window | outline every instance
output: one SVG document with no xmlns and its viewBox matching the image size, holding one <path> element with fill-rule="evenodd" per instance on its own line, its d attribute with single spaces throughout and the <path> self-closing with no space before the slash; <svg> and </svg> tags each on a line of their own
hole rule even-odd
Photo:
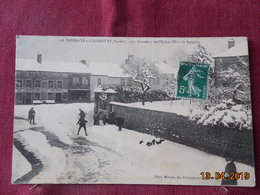
<svg viewBox="0 0 260 195">
<path fill-rule="evenodd" d="M 79 77 L 73 77 L 72 80 L 72 84 L 75 85 L 79 85 Z"/>
<path fill-rule="evenodd" d="M 26 80 L 26 87 L 32 87 L 32 81 L 30 80 Z"/>
<path fill-rule="evenodd" d="M 67 76 L 69 75 L 64 73 L 61 75 L 65 78 L 69 77 Z"/>
<path fill-rule="evenodd" d="M 68 98 L 68 94 L 67 93 L 63 93 L 63 99 L 67 99 Z"/>
<path fill-rule="evenodd" d="M 121 79 L 121 85 L 124 86 L 125 86 L 125 79 Z"/>
<path fill-rule="evenodd" d="M 22 93 L 17 93 L 16 96 L 16 101 L 22 101 L 23 100 L 22 97 Z"/>
<path fill-rule="evenodd" d="M 127 85 L 130 86 L 131 86 L 131 79 L 129 77 L 127 80 Z"/>
<path fill-rule="evenodd" d="M 62 88 L 62 81 L 57 81 L 57 88 Z"/>
<path fill-rule="evenodd" d="M 82 85 L 88 85 L 88 79 L 86 77 L 82 77 Z"/>
<path fill-rule="evenodd" d="M 53 81 L 48 81 L 48 86 L 49 88 L 53 88 Z"/>
<path fill-rule="evenodd" d="M 34 99 L 36 100 L 40 100 L 40 93 L 35 93 L 35 95 Z"/>
<path fill-rule="evenodd" d="M 48 100 L 52 100 L 53 98 L 53 93 L 48 93 Z"/>
<path fill-rule="evenodd" d="M 41 83 L 40 80 L 36 80 L 35 83 L 35 87 L 41 88 L 39 87 L 41 87 Z"/>
<path fill-rule="evenodd" d="M 97 85 L 101 85 L 102 81 L 102 79 L 100 78 L 98 78 L 97 83 Z"/>
<path fill-rule="evenodd" d="M 22 80 L 17 80 L 16 83 L 16 87 L 22 87 Z"/>
</svg>

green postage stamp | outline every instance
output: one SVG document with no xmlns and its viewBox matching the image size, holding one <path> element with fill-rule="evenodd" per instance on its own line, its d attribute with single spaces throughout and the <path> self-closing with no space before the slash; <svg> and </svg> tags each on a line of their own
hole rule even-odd
<svg viewBox="0 0 260 195">
<path fill-rule="evenodd" d="M 192 98 L 205 100 L 207 99 L 208 91 L 208 76 L 209 64 L 198 63 L 188 62 L 180 62 L 177 83 L 177 97 Z"/>
</svg>

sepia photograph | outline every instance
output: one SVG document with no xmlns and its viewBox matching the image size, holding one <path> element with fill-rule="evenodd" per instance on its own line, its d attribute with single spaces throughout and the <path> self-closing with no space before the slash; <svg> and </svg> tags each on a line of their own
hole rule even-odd
<svg viewBox="0 0 260 195">
<path fill-rule="evenodd" d="M 26 36 L 18 35 L 16 39 L 16 64 L 13 142 L 12 183 L 17 184 L 149 184 L 174 185 L 255 186 L 254 154 L 248 44 L 247 37 L 169 38 L 91 37 L 39 36 Z"/>
</svg>

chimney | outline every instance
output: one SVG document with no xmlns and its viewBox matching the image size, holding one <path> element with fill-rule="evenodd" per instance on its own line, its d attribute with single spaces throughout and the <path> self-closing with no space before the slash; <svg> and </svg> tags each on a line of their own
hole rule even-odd
<svg viewBox="0 0 260 195">
<path fill-rule="evenodd" d="M 125 61 L 126 65 L 127 64 L 133 63 L 134 57 L 134 55 L 132 55 L 128 54 L 128 57 Z"/>
<path fill-rule="evenodd" d="M 87 65 L 87 61 L 83 59 L 83 60 L 80 61 L 82 64 Z"/>
<path fill-rule="evenodd" d="M 79 61 L 81 62 L 79 63 L 83 63 L 82 64 L 87 66 L 88 67 L 89 67 L 89 63 L 90 61 L 83 59 Z"/>
<path fill-rule="evenodd" d="M 231 38 L 228 42 L 228 49 L 229 49 L 235 46 L 235 41 Z"/>
<path fill-rule="evenodd" d="M 42 54 L 38 54 L 37 57 L 37 62 L 40 64 L 42 64 Z"/>
</svg>

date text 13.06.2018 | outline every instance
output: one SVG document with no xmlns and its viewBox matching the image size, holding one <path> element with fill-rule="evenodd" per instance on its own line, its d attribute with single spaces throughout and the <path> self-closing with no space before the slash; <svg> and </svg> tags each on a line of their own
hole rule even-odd
<svg viewBox="0 0 260 195">
<path fill-rule="evenodd" d="M 201 172 L 200 175 L 201 175 L 201 179 L 204 180 L 218 180 L 222 179 L 225 180 L 223 179 L 238 180 L 249 180 L 250 178 L 250 173 L 246 172 L 232 172 L 228 174 L 229 173 L 221 172 L 216 172 L 213 174 L 212 174 L 209 172 Z"/>
</svg>

